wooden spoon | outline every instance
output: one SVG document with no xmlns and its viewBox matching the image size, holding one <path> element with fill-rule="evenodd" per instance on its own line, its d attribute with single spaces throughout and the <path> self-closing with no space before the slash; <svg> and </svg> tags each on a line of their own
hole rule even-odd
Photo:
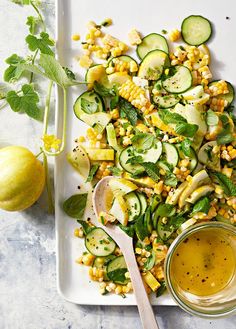
<svg viewBox="0 0 236 329">
<path fill-rule="evenodd" d="M 97 219 L 94 223 L 97 226 L 103 228 L 103 230 L 107 232 L 120 248 L 124 256 L 131 279 L 142 324 L 144 329 L 159 329 L 148 296 L 144 287 L 140 272 L 136 262 L 136 260 L 133 249 L 133 239 L 126 234 L 116 225 L 108 224 L 105 226 L 101 224 Z M 93 196 L 93 205 L 96 216 L 98 219 L 100 211 L 106 211 L 107 208 L 106 203 L 106 197 L 108 193 L 112 193 L 109 184 L 109 180 L 115 177 L 107 176 L 101 180 L 96 186 Z"/>
</svg>

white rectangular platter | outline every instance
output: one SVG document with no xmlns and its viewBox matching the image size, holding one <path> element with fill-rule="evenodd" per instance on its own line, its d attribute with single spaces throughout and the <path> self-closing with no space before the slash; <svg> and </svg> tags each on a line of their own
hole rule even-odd
<svg viewBox="0 0 236 329">
<path fill-rule="evenodd" d="M 137 28 L 144 35 L 153 32 L 159 33 L 164 29 L 168 31 L 174 28 L 179 28 L 183 19 L 192 14 L 202 15 L 210 19 L 214 26 L 214 34 L 209 43 L 210 49 L 213 55 L 211 66 L 215 79 L 225 78 L 235 84 L 236 69 L 235 58 L 236 48 L 234 40 L 234 35 L 236 31 L 236 2 L 232 0 L 227 0 L 223 2 L 212 0 L 202 0 L 194 1 L 184 0 L 176 1 L 166 0 L 162 1 L 152 0 L 117 0 L 57 0 L 57 52 L 60 62 L 78 74 L 77 80 L 84 80 L 84 72 L 80 69 L 75 57 L 81 55 L 78 42 L 71 41 L 71 35 L 78 32 L 84 41 L 86 33 L 86 23 L 91 20 L 99 23 L 110 16 L 115 24 L 108 29 L 109 33 L 128 43 L 127 34 L 133 28 Z M 56 209 L 57 268 L 58 291 L 66 300 L 79 304 L 114 305 L 136 305 L 134 297 L 131 293 L 124 299 L 114 294 L 104 296 L 100 295 L 98 283 L 89 281 L 88 268 L 75 263 L 75 259 L 79 257 L 84 249 L 83 241 L 72 236 L 74 229 L 77 225 L 76 221 L 66 216 L 61 207 L 64 200 L 73 194 L 88 191 L 89 186 L 84 184 L 80 177 L 70 166 L 66 160 L 66 153 L 73 148 L 74 139 L 86 132 L 86 126 L 73 115 L 73 103 L 85 88 L 75 87 L 69 91 L 68 100 L 67 142 L 65 153 L 56 158 L 55 175 Z M 61 131 L 63 98 L 59 90 L 57 97 L 56 123 L 59 136 Z M 154 295 L 151 302 L 155 305 L 175 305 L 170 296 L 166 294 L 157 299 Z M 90 204 L 85 215 L 89 218 L 93 216 Z"/>
</svg>

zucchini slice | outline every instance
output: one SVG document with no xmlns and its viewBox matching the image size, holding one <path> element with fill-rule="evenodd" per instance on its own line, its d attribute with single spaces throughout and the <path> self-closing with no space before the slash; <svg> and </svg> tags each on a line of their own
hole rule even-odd
<svg viewBox="0 0 236 329">
<path fill-rule="evenodd" d="M 87 70 L 85 77 L 85 81 L 86 81 L 88 85 L 88 89 L 90 90 L 93 88 L 95 80 L 105 86 L 109 86 L 109 82 L 107 76 L 105 68 L 102 64 L 97 64 L 95 65 L 94 65 Z"/>
<path fill-rule="evenodd" d="M 138 66 L 137 62 L 130 56 L 126 55 L 122 55 L 120 56 L 114 57 L 110 59 L 109 60 L 107 64 L 108 66 L 106 67 L 115 67 L 115 60 L 117 60 L 117 59 L 122 62 L 130 63 L 133 62 Z"/>
<path fill-rule="evenodd" d="M 124 198 L 126 202 L 128 209 L 129 218 L 128 220 L 129 222 L 133 221 L 140 215 L 141 211 L 141 207 L 140 200 L 138 196 L 135 192 L 132 192 L 124 196 Z"/>
<path fill-rule="evenodd" d="M 76 100 L 73 107 L 76 117 L 82 120 L 83 114 L 93 114 L 99 112 L 101 112 L 105 110 L 105 106 L 103 100 L 100 95 L 98 95 L 95 91 L 91 90 L 93 91 L 87 91 L 81 94 Z"/>
<path fill-rule="evenodd" d="M 139 199 L 141 207 L 141 211 L 140 215 L 143 215 L 145 213 L 148 203 L 147 205 L 147 200 L 145 194 L 141 192 L 138 192 L 136 193 Z"/>
<path fill-rule="evenodd" d="M 138 77 L 143 78 L 149 80 L 158 80 L 162 74 L 164 67 L 168 66 L 170 65 L 170 61 L 167 53 L 161 50 L 152 50 L 144 57 L 140 65 L 138 73 Z"/>
<path fill-rule="evenodd" d="M 165 90 L 170 93 L 176 94 L 181 93 L 188 90 L 192 85 L 192 75 L 189 69 L 186 67 L 182 65 L 178 65 L 174 67 L 176 69 L 175 74 L 163 81 L 162 85 Z"/>
<path fill-rule="evenodd" d="M 229 92 L 230 93 L 225 94 L 221 94 L 215 97 L 218 98 L 223 99 L 227 101 L 228 102 L 227 107 L 231 105 L 234 100 L 235 96 L 235 93 L 234 88 L 230 82 L 226 81 Z M 209 87 L 217 83 L 220 80 L 216 80 L 211 82 L 210 81 Z"/>
<path fill-rule="evenodd" d="M 160 157 L 162 153 L 162 143 L 160 141 L 156 141 L 152 147 L 146 151 L 144 153 L 144 151 L 140 154 L 141 153 L 134 154 L 137 155 L 141 155 L 143 159 L 143 162 L 149 162 L 156 163 Z"/>
<path fill-rule="evenodd" d="M 190 156 L 188 157 L 185 156 L 181 148 L 181 145 L 180 144 L 176 144 L 177 150 L 178 148 L 178 153 L 181 160 L 186 159 L 184 158 L 188 158 L 190 162 L 189 169 L 192 172 L 196 167 L 198 163 L 198 158 L 195 151 L 191 146 L 190 149 Z"/>
<path fill-rule="evenodd" d="M 179 159 L 179 155 L 176 147 L 172 144 L 165 142 L 162 143 L 162 144 L 164 156 L 166 159 L 167 163 L 168 163 L 174 166 L 174 167 L 177 166 Z"/>
<path fill-rule="evenodd" d="M 127 162 L 130 158 L 134 156 L 134 150 L 132 146 L 128 147 L 122 151 L 121 152 L 119 158 L 119 162 L 122 168 L 128 172 L 132 174 L 133 173 L 136 171 L 143 171 L 144 173 L 144 169 L 141 165 L 137 164 L 133 165 L 134 164 L 127 163 Z"/>
<path fill-rule="evenodd" d="M 127 284 L 130 280 L 125 277 L 125 273 L 129 270 L 127 270 L 127 266 L 125 260 L 123 256 L 118 256 L 120 257 L 117 257 L 108 263 L 106 270 L 108 278 L 115 283 L 122 284 Z"/>
<path fill-rule="evenodd" d="M 180 100 L 176 95 L 171 95 L 166 94 L 168 95 L 157 95 L 153 97 L 153 102 L 161 108 L 165 108 L 167 109 L 175 106 Z"/>
<path fill-rule="evenodd" d="M 162 50 L 167 53 L 169 52 L 168 44 L 167 43 L 166 38 L 161 35 L 156 33 L 153 33 L 149 34 L 143 38 L 141 43 L 138 45 L 136 50 L 137 54 L 141 61 L 150 51 L 157 49 L 160 50 Z"/>
<path fill-rule="evenodd" d="M 116 247 L 115 243 L 109 235 L 101 228 L 93 228 L 86 236 L 85 241 L 85 245 L 88 251 L 95 256 L 105 257 L 113 253 Z"/>
<path fill-rule="evenodd" d="M 198 46 L 208 41 L 212 34 L 212 27 L 210 21 L 202 16 L 195 15 L 191 15 L 184 19 L 181 26 L 181 31 L 183 39 L 187 44 L 194 46 Z"/>
</svg>

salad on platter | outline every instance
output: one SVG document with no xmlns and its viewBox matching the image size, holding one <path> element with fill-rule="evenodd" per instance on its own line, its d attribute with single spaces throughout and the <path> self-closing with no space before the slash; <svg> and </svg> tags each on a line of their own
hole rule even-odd
<svg viewBox="0 0 236 329">
<path fill-rule="evenodd" d="M 67 159 L 83 178 L 85 183 L 90 182 L 93 187 L 105 176 L 114 176 L 109 182 L 110 192 L 106 197 L 107 208 L 99 214 L 99 221 L 104 225 L 118 225 L 123 233 L 133 237 L 135 255 L 147 292 L 153 292 L 158 296 L 165 291 L 164 262 L 169 246 L 178 235 L 191 226 L 200 222 L 218 221 L 236 225 L 236 165 L 235 120 L 233 114 L 234 87 L 227 79 L 218 79 L 211 67 L 211 54 L 206 44 L 212 33 L 212 26 L 208 19 L 201 16 L 190 15 L 182 21 L 181 30 L 175 29 L 169 32 L 163 30 L 143 36 L 134 28 L 128 33 L 130 46 L 105 32 L 106 28 L 112 24 L 112 19 L 106 19 L 100 25 L 90 21 L 85 41 L 81 42 L 84 53 L 79 59 L 79 63 L 86 71 L 87 90 L 78 96 L 74 104 L 74 117 L 88 125 L 87 136 L 79 136 L 75 141 L 75 148 L 67 155 Z M 107 233 L 101 228 L 94 225 L 91 219 L 83 220 L 88 194 L 74 194 L 64 202 L 63 209 L 70 216 L 77 219 L 78 225 L 74 232 L 75 237 L 84 238 L 85 250 L 75 262 L 89 267 L 88 273 L 91 280 L 98 281 L 101 294 L 114 293 L 124 296 L 132 290 L 132 285 L 125 261 L 120 249 Z M 73 35 L 72 39 L 76 41 L 80 40 L 80 35 Z M 131 56 L 134 49 L 137 55 Z"/>
</svg>

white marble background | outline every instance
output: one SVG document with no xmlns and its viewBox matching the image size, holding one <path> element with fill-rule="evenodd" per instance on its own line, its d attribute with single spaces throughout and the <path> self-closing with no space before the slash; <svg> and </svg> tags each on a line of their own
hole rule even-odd
<svg viewBox="0 0 236 329">
<path fill-rule="evenodd" d="M 84 329 L 137 329 L 141 327 L 136 307 L 117 307 L 79 306 L 68 303 L 59 296 L 56 290 L 54 221 L 53 216 L 48 216 L 43 196 L 40 201 L 29 210 L 19 213 L 8 213 L 0 210 L 0 329 L 73 329 L 77 328 Z M 26 17 L 33 12 L 30 7 L 18 7 L 9 0 L 0 0 L 0 72 L 2 76 L 5 65 L 3 60 L 15 52 L 22 55 L 26 54 L 27 50 L 24 39 L 27 34 L 25 23 Z M 0 111 L 0 146 L 6 143 L 25 145 L 37 153 L 42 124 L 29 119 L 26 115 L 22 115 L 12 112 L 9 108 L 5 108 Z M 211 321 L 190 316 L 176 307 L 156 307 L 155 310 L 161 329 L 236 329 L 236 317 Z M 54 34 L 54 22 L 55 12 L 54 1 L 43 1 L 43 9 L 50 32 Z"/>
</svg>

